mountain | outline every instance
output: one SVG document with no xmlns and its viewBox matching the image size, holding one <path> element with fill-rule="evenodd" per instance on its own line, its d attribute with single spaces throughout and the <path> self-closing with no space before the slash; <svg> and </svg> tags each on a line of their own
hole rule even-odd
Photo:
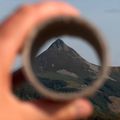
<svg viewBox="0 0 120 120">
<path fill-rule="evenodd" d="M 91 81 L 96 79 L 96 75 L 99 70 L 98 71 L 98 67 L 88 62 L 83 58 L 73 49 L 64 43 L 62 40 L 58 39 L 49 47 L 49 48 L 34 59 L 34 64 L 33 68 L 38 78 L 48 87 L 54 90 L 59 91 L 68 92 L 77 91 L 82 89 L 92 83 L 93 82 Z M 86 81 L 85 79 L 87 79 L 89 78 L 93 79 L 91 80 Z"/>
<path fill-rule="evenodd" d="M 84 79 L 85 77 L 86 79 L 86 73 L 88 77 L 90 75 L 92 74 L 98 70 L 96 66 L 92 64 L 91 64 L 84 59 L 73 49 L 65 44 L 62 40 L 59 39 L 57 40 L 45 51 L 38 56 L 36 57 L 35 62 L 36 65 L 33 66 L 35 71 L 36 71 L 36 73 L 46 72 L 48 71 L 55 72 L 61 70 L 66 70 L 70 72 L 74 73 L 80 76 Z M 95 69 L 96 71 L 93 70 Z M 91 74 L 90 73 L 91 71 Z"/>
<path fill-rule="evenodd" d="M 92 83 L 96 78 L 99 71 L 99 66 L 98 66 L 87 61 L 83 58 L 73 49 L 64 43 L 61 39 L 57 39 L 54 43 L 52 43 L 48 49 L 39 55 L 34 58 L 34 64 L 33 68 L 37 77 L 42 81 L 44 85 L 53 90 L 60 92 L 72 92 L 80 90 L 86 87 Z M 98 115 L 98 112 L 101 117 L 101 113 L 103 117 L 103 113 L 111 115 L 118 114 L 120 114 L 120 67 L 111 67 L 112 71 L 110 77 L 109 75 L 108 80 L 105 84 L 101 89 L 97 91 L 96 95 L 90 99 L 94 105 Z M 38 94 L 27 82 L 22 84 L 21 88 L 15 90 L 17 95 L 21 98 L 24 99 L 33 99 L 41 97 Z"/>
</svg>

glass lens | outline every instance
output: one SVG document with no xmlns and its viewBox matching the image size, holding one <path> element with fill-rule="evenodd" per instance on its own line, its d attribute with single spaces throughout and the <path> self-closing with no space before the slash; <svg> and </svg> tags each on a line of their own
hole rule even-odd
<svg viewBox="0 0 120 120">
<path fill-rule="evenodd" d="M 97 79 L 97 75 L 99 72 L 99 61 L 95 51 L 94 50 L 91 46 L 82 39 L 76 37 L 66 36 L 59 36 L 59 37 L 51 39 L 42 46 L 39 49 L 36 53 L 34 57 L 33 59 L 32 57 L 32 68 L 39 82 L 41 83 L 47 88 L 53 91 L 57 92 L 66 93 L 80 91 L 84 89 Z"/>
</svg>

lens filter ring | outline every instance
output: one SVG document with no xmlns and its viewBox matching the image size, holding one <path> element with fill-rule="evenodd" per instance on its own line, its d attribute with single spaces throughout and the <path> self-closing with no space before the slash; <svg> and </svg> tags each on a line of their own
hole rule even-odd
<svg viewBox="0 0 120 120">
<path fill-rule="evenodd" d="M 80 17 L 62 16 L 58 16 L 60 17 L 54 17 L 47 20 L 42 23 L 41 24 L 40 26 L 34 29 L 32 35 L 31 34 L 25 45 L 23 52 L 23 63 L 24 73 L 26 74 L 27 78 L 37 91 L 41 94 L 49 99 L 56 100 L 69 100 L 74 99 L 78 97 L 88 97 L 94 94 L 104 83 L 107 79 L 110 69 L 109 65 L 110 65 L 109 53 L 107 45 L 105 42 L 105 40 L 102 35 L 100 31 L 91 23 L 83 17 L 78 18 Z M 35 54 L 44 43 L 51 39 L 55 37 L 61 36 L 63 35 L 73 36 L 75 37 L 82 38 L 92 46 L 95 50 L 97 54 L 101 64 L 100 71 L 97 80 L 96 80 L 89 86 L 83 90 L 81 91 L 70 93 L 58 93 L 51 90 L 47 88 L 40 82 L 37 81 L 39 81 L 35 74 L 33 70 L 34 63 L 32 61 Z"/>
</svg>

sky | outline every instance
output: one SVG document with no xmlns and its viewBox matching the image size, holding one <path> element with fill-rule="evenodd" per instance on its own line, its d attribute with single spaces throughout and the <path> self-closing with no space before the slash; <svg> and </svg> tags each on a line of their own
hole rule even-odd
<svg viewBox="0 0 120 120">
<path fill-rule="evenodd" d="M 76 7 L 80 12 L 81 16 L 83 16 L 85 17 L 97 26 L 102 32 L 107 40 L 108 45 L 110 49 L 112 61 L 112 65 L 116 66 L 120 66 L 120 26 L 120 0 L 63 0 L 61 1 L 65 1 Z M 34 3 L 39 1 L 41 0 L 0 0 L 0 22 L 1 22 L 6 19 L 6 17 L 10 15 L 16 9 L 23 4 L 28 3 Z M 94 54 L 91 49 L 91 48 L 86 49 L 88 46 L 82 43 L 83 44 L 82 46 L 80 41 L 79 45 L 75 40 L 73 42 L 73 38 L 64 38 L 66 44 L 67 44 L 72 47 L 82 56 L 88 60 L 93 63 L 97 63 L 97 59 L 96 59 Z M 16 67 L 19 66 L 21 61 L 19 57 L 17 57 L 15 64 Z M 72 40 L 72 41 L 70 41 L 70 39 Z M 47 48 L 46 46 L 45 48 Z"/>
</svg>

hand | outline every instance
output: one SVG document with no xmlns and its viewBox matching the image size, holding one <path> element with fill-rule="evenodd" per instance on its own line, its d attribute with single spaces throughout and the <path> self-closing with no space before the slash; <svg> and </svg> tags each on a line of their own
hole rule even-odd
<svg viewBox="0 0 120 120">
<path fill-rule="evenodd" d="M 75 16 L 79 15 L 77 11 L 69 5 L 64 3 L 56 2 L 47 2 L 43 3 L 30 5 L 26 5 L 20 8 L 6 20 L 0 25 L 0 120 L 70 120 L 78 118 L 86 118 L 92 114 L 92 110 L 93 110 L 92 106 L 87 100 L 79 99 L 73 101 L 65 102 L 52 102 L 45 100 L 43 101 L 39 100 L 35 102 L 32 103 L 28 102 L 24 102 L 15 97 L 12 92 L 12 82 L 11 67 L 14 61 L 16 56 L 22 47 L 25 41 L 25 39 L 29 32 L 30 31 L 39 23 L 39 24 L 46 19 L 52 16 L 66 15 L 71 14 L 69 15 Z"/>
</svg>

